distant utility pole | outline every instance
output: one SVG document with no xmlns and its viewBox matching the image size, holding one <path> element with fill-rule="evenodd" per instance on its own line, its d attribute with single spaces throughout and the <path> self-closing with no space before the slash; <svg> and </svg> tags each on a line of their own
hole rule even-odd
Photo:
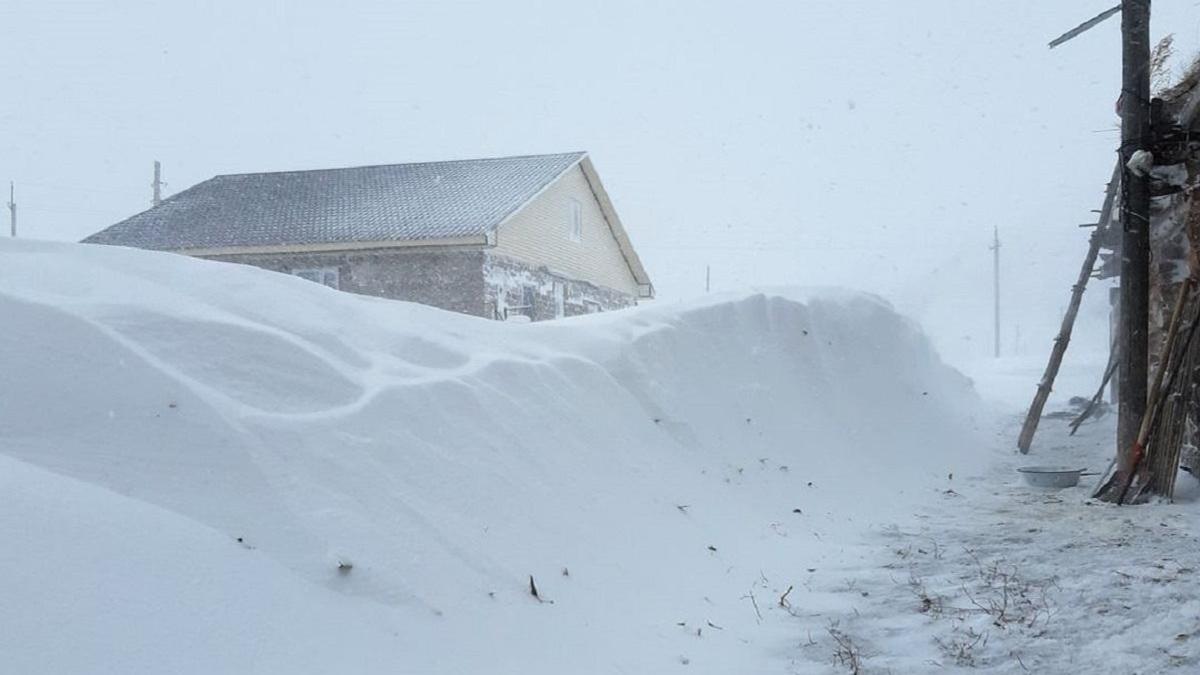
<svg viewBox="0 0 1200 675">
<path fill-rule="evenodd" d="M 998 236 L 998 226 L 994 226 L 994 235 L 993 244 L 989 247 L 993 252 L 994 324 L 994 357 L 999 358 L 1001 354 L 1000 300 L 1000 249 L 1001 245 Z"/>
<path fill-rule="evenodd" d="M 711 270 L 710 265 L 706 265 L 706 269 L 705 290 L 706 293 L 710 292 Z"/>
<path fill-rule="evenodd" d="M 161 201 L 161 187 L 163 183 L 161 179 L 161 165 L 159 161 L 155 159 L 154 164 L 154 178 L 152 184 L 153 191 L 152 204 L 155 206 L 159 205 Z"/>
<path fill-rule="evenodd" d="M 11 237 L 15 238 L 17 235 L 17 207 L 14 194 L 15 192 L 14 184 L 10 180 L 10 198 L 7 205 L 10 212 L 10 225 Z"/>
<path fill-rule="evenodd" d="M 1120 97 L 1122 190 L 1120 218 L 1123 232 L 1120 278 L 1119 387 L 1117 464 L 1122 474 L 1131 469 L 1134 446 L 1146 406 L 1148 386 L 1149 250 L 1149 195 L 1147 175 L 1129 169 L 1129 162 L 1135 153 L 1148 150 L 1150 143 L 1150 46 L 1149 42 L 1150 0 L 1122 0 L 1122 92 Z"/>
</svg>

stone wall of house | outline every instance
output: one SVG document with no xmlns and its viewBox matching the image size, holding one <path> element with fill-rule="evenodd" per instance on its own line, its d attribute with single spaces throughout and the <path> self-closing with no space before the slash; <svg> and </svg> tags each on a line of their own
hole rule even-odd
<svg viewBox="0 0 1200 675">
<path fill-rule="evenodd" d="M 287 274 L 300 274 L 348 292 L 421 303 L 444 309 L 491 319 L 503 320 L 518 315 L 537 321 L 619 309 L 636 305 L 634 295 L 570 278 L 541 266 L 535 266 L 482 250 L 456 250 L 415 248 L 303 253 L 239 254 L 212 256 L 208 259 L 251 265 Z"/>
<path fill-rule="evenodd" d="M 489 318 L 493 318 L 494 310 L 485 306 L 484 278 L 482 272 L 485 254 L 479 250 L 458 250 L 418 248 L 302 253 L 246 254 L 213 256 L 209 259 L 245 264 L 289 274 L 314 272 L 309 277 L 324 275 L 327 284 L 352 293 L 416 302 L 452 311 Z M 336 269 L 336 278 L 327 273 Z"/>
<path fill-rule="evenodd" d="M 483 270 L 485 315 L 502 320 L 519 315 L 538 321 L 625 308 L 636 305 L 636 298 L 632 295 L 557 274 L 545 267 L 537 267 L 500 255 L 484 253 Z"/>
</svg>

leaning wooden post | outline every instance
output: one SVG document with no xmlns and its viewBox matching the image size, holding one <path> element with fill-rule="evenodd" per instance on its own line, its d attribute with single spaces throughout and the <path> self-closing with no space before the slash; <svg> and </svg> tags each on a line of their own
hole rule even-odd
<svg viewBox="0 0 1200 675">
<path fill-rule="evenodd" d="M 1110 225 L 1112 209 L 1120 176 L 1120 165 L 1118 164 L 1108 185 L 1098 224 L 1092 234 L 1089 243 L 1089 247 L 1076 282 L 1072 287 L 1072 295 L 1059 332 L 1054 343 L 1049 360 L 1030 407 L 1018 438 L 1018 448 L 1023 453 L 1029 452 L 1046 402 L 1048 398 L 1070 340 L 1085 288 L 1094 268 L 1105 232 Z"/>
</svg>

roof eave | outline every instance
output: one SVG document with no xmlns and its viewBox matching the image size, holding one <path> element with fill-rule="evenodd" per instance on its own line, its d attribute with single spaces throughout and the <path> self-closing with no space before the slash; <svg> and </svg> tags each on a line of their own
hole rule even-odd
<svg viewBox="0 0 1200 675">
<path fill-rule="evenodd" d="M 238 246 L 170 249 L 170 252 L 196 257 L 206 257 L 228 255 L 279 254 L 296 253 L 309 253 L 414 248 L 445 247 L 480 247 L 487 246 L 489 242 L 486 235 L 464 237 L 410 240 L 347 242 L 253 246 Z"/>
</svg>

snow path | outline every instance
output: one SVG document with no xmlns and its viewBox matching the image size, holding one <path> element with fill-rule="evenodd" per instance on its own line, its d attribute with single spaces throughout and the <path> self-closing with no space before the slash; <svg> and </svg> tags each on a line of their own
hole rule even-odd
<svg viewBox="0 0 1200 675">
<path fill-rule="evenodd" d="M 1129 673 L 1196 672 L 1200 665 L 1200 539 L 1200 514 L 1182 493 L 1178 503 L 1120 508 L 1088 499 L 1096 478 L 1086 476 L 1078 487 L 1058 491 L 1029 488 L 1022 483 L 1014 468 L 1026 464 L 1050 463 L 1102 469 L 1111 457 L 1112 415 L 1069 438 L 1063 420 L 1043 420 L 1035 453 L 1025 458 L 1010 450 L 1021 420 L 1007 418 L 995 435 L 998 461 L 982 476 L 950 479 L 937 502 L 917 515 L 915 526 L 895 527 L 867 535 L 878 552 L 872 564 L 840 570 L 841 579 L 816 589 L 841 597 L 848 611 L 832 613 L 791 609 L 802 621 L 800 655 L 793 672 L 850 672 L 855 652 L 863 673 L 965 672 L 980 673 Z M 1180 477 L 1181 490 L 1195 491 L 1195 482 L 1185 474 Z"/>
</svg>

